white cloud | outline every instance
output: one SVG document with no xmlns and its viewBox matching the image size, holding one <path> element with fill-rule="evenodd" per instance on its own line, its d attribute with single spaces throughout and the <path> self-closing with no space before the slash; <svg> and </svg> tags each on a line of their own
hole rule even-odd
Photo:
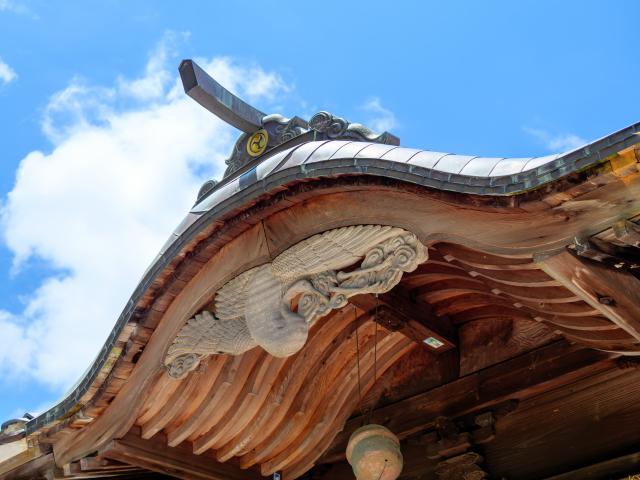
<svg viewBox="0 0 640 480">
<path fill-rule="evenodd" d="M 25 365 L 29 363 L 29 359 L 34 354 L 35 345 L 33 341 L 29 336 L 29 332 L 18 322 L 21 321 L 7 312 L 0 311 L 0 366 L 9 365 Z"/>
<path fill-rule="evenodd" d="M 175 76 L 174 71 L 170 71 L 166 68 L 168 59 L 175 57 L 181 41 L 189 37 L 189 32 L 184 32 L 179 34 L 169 31 L 164 36 L 150 55 L 145 71 L 145 75 L 139 79 L 131 80 L 127 80 L 122 77 L 118 79 L 118 86 L 121 93 L 143 101 L 161 98 L 165 95 L 167 85 L 169 85 Z"/>
<path fill-rule="evenodd" d="M 583 146 L 589 142 L 576 134 L 569 133 L 553 134 L 545 130 L 527 127 L 523 127 L 523 130 L 528 134 L 534 137 L 550 151 L 556 153 L 562 153 L 573 150 Z"/>
<path fill-rule="evenodd" d="M 0 0 L 0 11 L 7 10 L 12 10 L 14 7 L 14 2 L 10 0 Z"/>
<path fill-rule="evenodd" d="M 262 99 L 271 102 L 275 101 L 278 97 L 291 91 L 293 87 L 289 85 L 275 72 L 267 72 L 258 66 L 254 65 L 243 66 L 227 57 L 220 57 L 213 60 L 210 64 L 210 70 L 216 72 L 216 79 L 228 89 L 235 91 L 243 91 L 246 98 L 250 102 Z"/>
<path fill-rule="evenodd" d="M 7 64 L 0 57 L 0 82 L 7 84 L 11 82 L 17 78 L 16 72 Z"/>
<path fill-rule="evenodd" d="M 11 419 L 24 418 L 25 414 L 28 414 L 35 417 L 43 413 L 51 407 L 51 405 L 48 401 L 47 403 L 41 402 L 43 403 L 36 404 L 35 407 L 26 408 L 18 407 L 14 408 L 6 417 L 1 420 L 5 421 Z"/>
<path fill-rule="evenodd" d="M 72 80 L 67 88 L 52 95 L 45 108 L 41 124 L 43 133 L 54 143 L 60 143 L 66 138 L 77 132 L 85 131 L 93 125 L 105 124 L 112 109 L 112 103 L 117 93 L 115 89 L 88 85 L 81 77 L 77 77 Z"/>
<path fill-rule="evenodd" d="M 390 131 L 397 127 L 398 125 L 396 118 L 393 112 L 383 106 L 379 98 L 375 97 L 364 103 L 361 108 L 363 110 L 371 115 L 367 122 L 366 126 L 377 132 Z"/>
<path fill-rule="evenodd" d="M 26 14 L 31 13 L 29 9 L 24 3 L 13 0 L 0 0 L 0 11 L 6 11 L 15 13 L 20 14 Z"/>
<path fill-rule="evenodd" d="M 176 73 L 177 62 L 168 43 L 176 40 L 170 33 L 150 57 L 143 77 L 131 80 L 120 78 L 111 86 L 94 86 L 75 78 L 66 89 L 52 96 L 44 114 L 42 130 L 54 144 L 51 152 L 32 151 L 20 162 L 15 184 L 2 206 L 2 225 L 5 242 L 14 255 L 14 267 L 18 270 L 32 258 L 44 259 L 61 272 L 47 278 L 29 298 L 24 311 L 15 313 L 0 312 L 0 372 L 28 375 L 57 388 L 65 387 L 74 382 L 94 358 L 143 272 L 192 204 L 199 187 L 204 180 L 222 172 L 226 158 L 238 133 L 184 95 Z M 214 58 L 199 63 L 228 88 L 246 96 L 266 101 L 289 89 L 277 74 L 265 71 L 256 66 L 243 67 L 227 58 Z"/>
</svg>

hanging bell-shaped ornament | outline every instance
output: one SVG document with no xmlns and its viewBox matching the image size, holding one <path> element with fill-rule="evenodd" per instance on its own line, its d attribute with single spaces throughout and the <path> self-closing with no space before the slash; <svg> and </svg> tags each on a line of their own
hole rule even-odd
<svg viewBox="0 0 640 480">
<path fill-rule="evenodd" d="M 394 480 L 398 478 L 402 470 L 403 464 L 403 459 L 398 438 L 388 429 L 380 425 L 370 424 L 357 429 L 350 437 L 346 452 L 347 459 L 353 469 L 356 479 L 361 480 Z"/>
</svg>

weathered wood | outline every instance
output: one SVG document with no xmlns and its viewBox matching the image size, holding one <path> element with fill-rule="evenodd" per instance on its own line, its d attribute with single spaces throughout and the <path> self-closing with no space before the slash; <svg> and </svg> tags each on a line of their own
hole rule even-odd
<svg viewBox="0 0 640 480">
<path fill-rule="evenodd" d="M 159 378 L 166 375 L 159 361 L 165 354 L 169 346 L 184 323 L 195 311 L 212 298 L 213 293 L 229 278 L 236 274 L 239 270 L 262 262 L 269 257 L 260 228 L 254 228 L 235 239 L 222 249 L 221 254 L 214 257 L 201 270 L 189 284 L 189 288 L 180 293 L 166 311 L 157 330 L 149 341 L 126 384 L 100 417 L 82 429 L 63 438 L 53 446 L 57 465 L 63 465 L 86 455 L 115 438 L 123 437 L 134 424 L 144 399 Z M 236 243 L 240 244 L 240 248 L 233 248 Z"/>
<path fill-rule="evenodd" d="M 623 454 L 637 451 L 640 443 L 640 431 L 636 425 L 640 415 L 640 370 L 612 369 L 588 375 L 571 384 L 522 401 L 514 412 L 500 420 L 495 441 L 484 446 L 483 453 L 494 476 L 498 478 L 538 480 Z M 620 477 L 605 475 L 596 479 L 612 480 Z"/>
<path fill-rule="evenodd" d="M 601 264 L 579 258 L 567 251 L 547 258 L 541 259 L 538 263 L 548 274 L 556 279 L 596 310 L 640 342 L 640 280 L 626 272 L 605 266 Z"/>
<path fill-rule="evenodd" d="M 19 465 L 9 465 L 5 462 L 3 466 L 2 472 L 0 472 L 0 480 L 27 479 L 44 479 L 48 480 L 54 478 L 54 472 L 57 472 L 53 456 L 50 452 L 49 454 L 39 456 Z"/>
<path fill-rule="evenodd" d="M 208 390 L 216 379 L 218 374 L 222 368 L 224 362 L 222 357 L 207 358 L 200 366 L 199 371 L 195 373 L 185 380 L 186 387 L 177 389 L 155 416 L 143 424 L 141 437 L 147 439 L 152 437 L 161 430 L 171 421 L 176 417 L 182 416 L 185 410 L 190 410 L 191 404 L 196 402 L 203 395 L 202 391 Z M 176 381 L 172 379 L 176 383 L 183 383 Z"/>
<path fill-rule="evenodd" d="M 519 260 L 542 248 L 558 247 L 578 231 L 597 231 L 618 216 L 620 208 L 610 207 L 616 205 L 631 209 L 639 207 L 640 182 L 633 178 L 625 191 L 614 184 L 601 187 L 596 197 L 602 205 L 580 211 L 572 210 L 570 215 L 548 209 L 532 212 L 503 208 L 495 208 L 488 203 L 476 208 L 469 208 L 460 203 L 445 203 L 440 196 L 418 194 L 418 189 L 402 190 L 397 185 L 385 186 L 370 184 L 344 187 L 343 180 L 332 182 L 334 194 L 321 185 L 308 185 L 306 192 L 292 190 L 287 202 L 288 210 L 276 212 L 264 221 L 270 249 L 251 241 L 231 242 L 213 262 L 202 266 L 202 270 L 180 293 L 175 289 L 169 289 L 170 295 L 158 294 L 158 302 L 167 309 L 132 373 L 113 401 L 104 399 L 102 415 L 95 421 L 64 439 L 55 447 L 63 462 L 78 458 L 92 448 L 125 432 L 138 415 L 140 406 L 149 394 L 151 385 L 162 377 L 158 362 L 185 317 L 204 305 L 220 281 L 256 264 L 287 248 L 291 243 L 328 228 L 368 221 L 416 228 L 422 241 L 428 243 L 438 240 L 458 241 L 474 248 L 486 249 L 494 254 L 510 254 Z M 545 308 L 553 314 L 581 315 L 594 309 L 578 303 L 550 303 L 546 306 L 532 301 L 522 303 L 526 306 Z M 226 226 L 225 240 L 218 239 L 215 246 L 197 252 L 197 262 L 208 261 L 224 241 L 231 241 L 243 229 L 250 228 L 248 221 Z M 501 271 L 512 270 L 520 272 L 529 268 L 526 264 L 512 264 L 486 257 L 486 263 L 497 261 L 506 264 L 498 269 L 495 265 L 477 262 L 478 268 Z M 259 221 L 267 210 L 256 209 L 250 222 Z M 308 199 L 304 204 L 295 204 L 298 193 Z M 169 269 L 158 283 L 158 289 L 172 273 Z M 371 198 L 376 198 L 376 208 L 371 208 Z M 149 419 L 163 409 L 161 404 Z M 161 420 L 156 426 L 163 424 L 167 418 L 155 417 Z M 153 295 L 149 294 L 144 300 L 151 302 Z M 488 298 L 489 302 L 499 297 L 494 295 Z M 207 230 L 200 240 L 211 233 Z M 274 213 L 272 201 L 269 212 Z M 223 224 L 219 219 L 212 219 L 219 224 Z M 173 424 L 173 417 L 167 425 Z"/>
<path fill-rule="evenodd" d="M 114 461 L 109 459 L 96 456 L 92 457 L 86 457 L 81 459 L 78 463 L 81 471 L 101 470 L 102 471 L 116 470 L 129 469 L 136 468 L 122 462 Z"/>
<path fill-rule="evenodd" d="M 270 371 L 273 377 L 266 379 L 267 383 L 278 376 L 280 370 L 285 363 L 284 359 L 275 358 L 258 349 L 261 355 L 251 370 L 237 379 L 234 384 L 243 387 L 238 390 L 238 394 L 233 396 L 230 391 L 225 398 L 227 405 L 222 406 L 218 409 L 222 411 L 222 416 L 194 442 L 194 453 L 201 454 L 214 446 L 230 428 L 238 429 L 243 427 L 251 419 L 246 417 L 244 421 L 240 421 L 242 413 L 250 413 L 256 411 L 252 408 L 247 412 L 248 404 L 252 399 L 259 402 L 265 398 L 268 390 L 261 395 L 257 395 L 259 388 L 260 377 L 265 378 Z"/>
<path fill-rule="evenodd" d="M 633 480 L 640 475 L 631 475 L 631 473 L 640 473 L 640 452 L 636 452 L 580 468 L 551 477 L 544 480 L 577 480 L 613 478 L 618 478 L 626 480 Z"/>
<path fill-rule="evenodd" d="M 168 447 L 166 439 L 163 435 L 158 435 L 148 441 L 140 438 L 138 429 L 135 429 L 119 440 L 113 440 L 98 452 L 101 456 L 179 478 L 188 479 L 217 480 L 245 480 L 261 478 L 254 472 L 241 470 L 232 464 L 221 464 L 211 457 L 205 457 L 194 455 L 188 446 Z"/>
<path fill-rule="evenodd" d="M 194 436 L 196 431 L 203 427 L 203 423 L 216 420 L 222 416 L 222 412 L 216 411 L 217 406 L 231 385 L 235 374 L 244 360 L 241 356 L 236 357 L 226 356 L 224 362 L 222 370 L 216 377 L 215 381 L 193 414 L 168 434 L 168 442 L 170 446 L 176 446 L 189 437 Z"/>
<path fill-rule="evenodd" d="M 613 231 L 616 238 L 622 242 L 628 245 L 636 247 L 640 247 L 640 225 L 638 225 L 629 221 L 622 221 L 616 222 L 613 226 Z"/>
<path fill-rule="evenodd" d="M 355 357 L 356 349 L 354 340 L 357 323 L 363 323 L 366 319 L 359 318 L 351 307 L 335 314 L 326 324 L 320 324 L 320 332 L 312 338 L 307 348 L 297 356 L 290 370 L 280 377 L 272 389 L 272 393 L 266 403 L 253 420 L 242 432 L 217 451 L 218 459 L 227 459 L 234 455 L 241 455 L 240 463 L 243 468 L 255 464 L 267 450 L 269 444 L 287 428 L 288 419 L 293 418 L 309 399 L 318 400 L 325 390 L 314 395 L 313 386 L 318 385 L 324 387 L 325 383 L 320 380 L 329 376 L 324 373 L 331 367 L 334 376 L 338 374 L 340 367 L 344 367 Z M 366 329 L 360 335 L 363 351 L 368 348 Z M 332 340 L 330 335 L 323 334 L 322 330 L 333 331 L 335 335 Z"/>
<path fill-rule="evenodd" d="M 523 399 L 575 381 L 580 378 L 612 368 L 613 363 L 611 355 L 603 352 L 575 348 L 562 341 L 558 341 L 497 365 L 487 368 L 431 390 L 377 410 L 373 414 L 378 422 L 388 427 L 401 439 L 432 427 L 437 417 L 444 415 L 453 418 L 484 409 L 509 399 Z M 355 417 L 347 422 L 343 430 L 338 436 L 330 449 L 321 461 L 331 462 L 343 459 L 347 441 L 352 432 L 362 424 L 363 418 Z"/>
<path fill-rule="evenodd" d="M 234 405 L 234 409 L 220 421 L 202 437 L 202 442 L 217 447 L 224 444 L 246 427 L 260 410 L 277 378 L 283 374 L 283 370 L 289 368 L 291 363 L 290 359 L 268 357 L 256 367 L 249 378 L 245 383 L 245 392 Z"/>
<path fill-rule="evenodd" d="M 94 465 L 95 468 L 84 468 L 79 461 L 64 466 L 62 470 L 65 478 L 79 479 L 90 478 L 119 478 L 133 474 L 137 474 L 150 473 L 136 466 L 124 464 L 124 463 L 106 459 L 102 460 L 112 464 L 106 467 L 101 467 L 98 465 Z"/>
<path fill-rule="evenodd" d="M 458 334 L 460 355 L 460 372 L 463 376 L 517 356 L 560 338 L 554 331 L 541 322 L 534 321 L 530 319 L 502 317 L 497 315 L 464 323 L 459 328 Z"/>
<path fill-rule="evenodd" d="M 351 377 L 339 387 L 331 398 L 340 408 L 331 409 L 319 418 L 319 423 L 312 428 L 308 429 L 295 439 L 295 448 L 293 452 L 287 452 L 286 465 L 281 457 L 275 457 L 266 465 L 261 465 L 261 471 L 271 473 L 283 467 L 285 478 L 296 478 L 314 466 L 317 461 L 332 443 L 337 433 L 344 424 L 356 407 L 358 402 L 355 371 L 351 371 Z M 362 372 L 362 388 L 364 392 L 368 391 L 376 381 L 376 374 L 381 375 L 400 358 L 414 347 L 414 343 L 402 337 L 393 341 L 394 345 L 385 350 L 383 345 L 377 362 L 370 362 L 368 368 Z M 284 462 L 278 466 L 279 460 Z M 369 355 L 373 354 L 370 350 Z"/>
<path fill-rule="evenodd" d="M 393 331 L 399 331 L 406 336 L 437 354 L 443 353 L 455 347 L 455 343 L 452 339 L 452 327 L 448 319 L 437 316 L 428 305 L 423 302 L 417 303 L 411 300 L 407 293 L 397 287 L 391 292 L 377 296 L 369 294 L 359 295 L 350 298 L 350 303 L 372 315 L 379 314 L 378 323 Z M 442 343 L 440 347 L 432 347 L 423 342 L 430 337 Z"/>
<path fill-rule="evenodd" d="M 372 366 L 372 355 L 376 340 L 382 345 L 387 343 L 388 335 L 380 331 L 377 338 L 372 324 L 368 322 L 358 327 L 359 352 L 361 357 L 358 362 L 358 349 L 356 345 L 355 324 L 347 342 L 335 346 L 323 360 L 322 364 L 315 369 L 313 379 L 302 384 L 300 390 L 281 417 L 282 421 L 273 433 L 263 438 L 262 442 L 241 458 L 241 466 L 247 467 L 257 463 L 262 463 L 290 448 L 296 448 L 296 438 L 315 426 L 309 417 L 311 411 L 316 416 L 328 416 L 338 414 L 329 409 L 329 403 L 335 405 L 337 390 L 343 386 L 355 387 L 355 399 L 358 399 L 358 371 Z M 395 336 L 396 343 L 403 338 L 400 334 L 390 334 Z M 362 393 L 367 393 L 363 384 Z M 350 413 L 354 409 L 346 409 Z"/>
</svg>

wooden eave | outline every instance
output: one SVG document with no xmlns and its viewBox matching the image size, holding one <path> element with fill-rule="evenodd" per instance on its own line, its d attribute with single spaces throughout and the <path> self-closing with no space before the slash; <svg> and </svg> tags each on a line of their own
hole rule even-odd
<svg viewBox="0 0 640 480">
<path fill-rule="evenodd" d="M 590 289 L 599 276 L 597 266 L 592 281 L 575 272 L 592 271 L 591 262 L 564 251 L 575 239 L 601 235 L 620 221 L 633 221 L 640 213 L 639 124 L 613 135 L 555 162 L 553 167 L 542 165 L 517 189 L 491 192 L 491 185 L 473 194 L 471 179 L 463 189 L 440 188 L 469 180 L 450 176 L 446 181 L 418 167 L 389 163 L 380 158 L 328 159 L 286 167 L 299 147 L 280 157 L 273 171 L 260 180 L 251 168 L 219 185 L 220 200 L 202 199 L 171 238 L 134 292 L 93 366 L 65 400 L 27 424 L 27 436 L 52 445 L 59 468 L 96 451 L 106 454 L 134 431 L 144 441 L 163 441 L 172 448 L 186 449 L 215 463 L 236 465 L 239 478 L 257 478 L 259 468 L 264 475 L 280 469 L 295 477 L 310 469 L 327 452 L 340 451 L 344 437 L 335 437 L 359 405 L 354 383 L 357 353 L 361 356 L 360 375 L 364 392 L 372 391 L 374 354 L 380 376 L 393 369 L 403 357 L 435 358 L 434 354 L 421 352 L 410 332 L 426 327 L 458 347 L 479 348 L 473 357 L 461 358 L 453 373 L 465 378 L 480 369 L 553 342 L 566 341 L 608 352 L 601 359 L 640 352 L 640 327 L 633 321 L 640 305 L 633 292 L 637 278 L 625 270 L 608 274 L 606 297 L 617 297 L 617 305 L 604 305 Z M 240 357 L 211 357 L 192 375 L 180 381 L 168 378 L 162 367 L 162 357 L 184 321 L 211 301 L 215 289 L 236 274 L 269 260 L 295 243 L 318 232 L 356 223 L 376 223 L 400 226 L 414 232 L 429 249 L 429 260 L 400 283 L 401 307 L 411 312 L 427 306 L 444 324 L 406 314 L 392 331 L 376 325 L 370 299 L 359 299 L 319 323 L 303 352 L 286 359 L 276 359 L 255 349 Z M 498 355 L 485 352 L 472 329 L 457 339 L 449 331 L 488 317 L 518 323 L 524 343 L 511 340 Z M 353 338 L 358 331 L 363 350 L 355 352 Z M 439 362 L 452 361 L 443 353 Z M 428 428 L 428 423 L 408 428 Z"/>
</svg>

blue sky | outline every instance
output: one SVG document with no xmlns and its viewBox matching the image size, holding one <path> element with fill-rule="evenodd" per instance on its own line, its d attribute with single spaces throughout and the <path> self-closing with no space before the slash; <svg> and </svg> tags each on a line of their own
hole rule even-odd
<svg viewBox="0 0 640 480">
<path fill-rule="evenodd" d="M 144 269 L 194 199 L 199 184 L 210 176 L 219 176 L 236 133 L 182 95 L 176 80 L 180 58 L 196 58 L 226 85 L 267 113 L 308 116 L 322 109 L 377 128 L 387 128 L 400 137 L 403 145 L 449 152 L 490 156 L 532 156 L 567 150 L 640 120 L 640 64 L 638 60 L 640 1 L 598 1 L 298 2 L 168 2 L 0 0 L 0 230 L 0 420 L 46 408 L 70 387 L 94 357 Z"/>
</svg>

